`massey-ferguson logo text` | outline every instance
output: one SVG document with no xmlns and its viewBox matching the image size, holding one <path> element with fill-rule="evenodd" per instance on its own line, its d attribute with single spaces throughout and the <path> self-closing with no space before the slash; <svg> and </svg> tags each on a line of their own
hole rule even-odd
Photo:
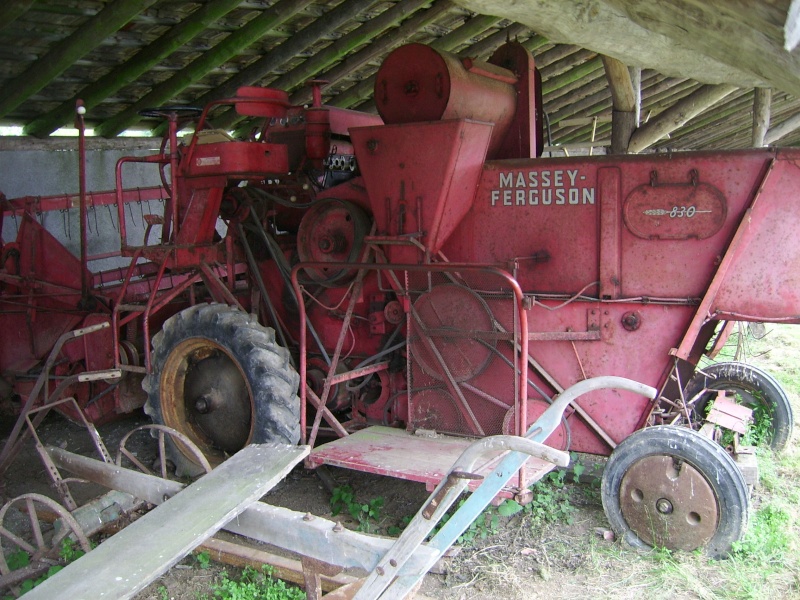
<svg viewBox="0 0 800 600">
<path fill-rule="evenodd" d="M 499 189 L 491 189 L 491 206 L 519 206 L 595 204 L 595 188 L 586 186 L 585 181 L 587 176 L 580 174 L 579 169 L 566 169 L 562 170 L 512 171 L 499 173 Z"/>
</svg>

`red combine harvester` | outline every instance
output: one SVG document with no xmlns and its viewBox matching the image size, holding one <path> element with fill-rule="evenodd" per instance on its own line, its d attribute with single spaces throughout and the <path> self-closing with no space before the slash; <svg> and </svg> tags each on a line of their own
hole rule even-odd
<svg viewBox="0 0 800 600">
<path fill-rule="evenodd" d="M 789 440 L 793 419 L 786 395 L 770 376 L 748 365 L 727 363 L 696 371 L 701 356 L 724 338 L 728 321 L 800 322 L 800 254 L 794 242 L 800 216 L 793 194 L 800 184 L 800 151 L 767 149 L 719 153 L 672 153 L 632 156 L 542 158 L 541 84 L 531 55 L 519 44 L 507 43 L 486 64 L 411 44 L 391 53 L 376 75 L 375 102 L 381 117 L 321 105 L 318 85 L 311 107 L 290 106 L 284 91 L 249 87 L 202 110 L 193 135 L 181 142 L 176 133 L 196 109 L 167 107 L 147 112 L 167 119 L 170 128 L 159 155 L 121 159 L 115 192 L 5 200 L 2 215 L 19 220 L 17 240 L 3 244 L 0 277 L 0 369 L 2 393 L 26 409 L 70 395 L 96 424 L 143 406 L 153 420 L 186 434 L 214 465 L 252 442 L 278 441 L 316 445 L 306 463 L 311 467 L 327 464 L 436 484 L 470 440 L 496 434 L 522 435 L 564 389 L 589 377 L 620 376 L 658 388 L 655 401 L 620 389 L 598 389 L 575 399 L 547 443 L 558 449 L 609 456 L 602 487 L 604 507 L 615 530 L 631 543 L 724 553 L 746 527 L 748 491 L 729 452 L 700 432 L 710 406 L 725 389 L 771 422 L 770 445 L 780 450 Z M 87 268 L 85 208 L 115 204 L 127 269 L 93 273 Z M 35 220 L 36 212 L 82 207 L 83 253 L 76 259 Z M 248 141 L 237 140 L 209 125 L 223 111 L 261 120 Z M 143 161 L 161 169 L 162 187 L 125 189 L 126 166 Z M 133 240 L 126 205 L 163 199 L 164 213 L 143 215 L 147 231 Z M 201 467 L 181 441 L 171 441 L 172 456 L 179 473 L 195 474 Z M 537 466 L 528 462 L 505 491 L 524 503 Z"/>
</svg>

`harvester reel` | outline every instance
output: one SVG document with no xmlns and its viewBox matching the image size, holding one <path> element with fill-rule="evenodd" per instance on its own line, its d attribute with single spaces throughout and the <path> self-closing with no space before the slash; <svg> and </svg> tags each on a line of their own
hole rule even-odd
<svg viewBox="0 0 800 600">
<path fill-rule="evenodd" d="M 708 438 L 688 428 L 671 426 L 655 426 L 635 432 L 616 447 L 607 463 L 603 474 L 601 491 L 604 510 L 613 529 L 619 538 L 638 548 L 663 547 L 672 550 L 692 551 L 702 549 L 712 558 L 722 558 L 730 552 L 733 543 L 739 540 L 745 532 L 748 518 L 748 489 L 739 468 L 725 450 Z"/>
<path fill-rule="evenodd" d="M 734 362 L 713 364 L 698 371 L 685 387 L 684 394 L 686 400 L 690 401 L 700 394 L 691 407 L 692 426 L 697 429 L 704 421 L 709 401 L 716 397 L 716 392 L 723 390 L 729 391 L 736 402 L 754 410 L 753 416 L 754 422 L 751 426 L 757 436 L 753 443 L 757 445 L 766 445 L 777 452 L 783 451 L 791 438 L 793 426 L 793 414 L 791 404 L 781 385 L 768 373 L 749 364 Z"/>
<path fill-rule="evenodd" d="M 0 510 L 0 573 L 5 577 L 13 573 L 7 562 L 12 554 L 22 551 L 28 555 L 30 568 L 26 568 L 22 579 L 31 578 L 53 566 L 59 564 L 63 541 L 70 536 L 84 552 L 89 552 L 92 548 L 81 527 L 69 511 L 56 501 L 40 494 L 28 493 L 19 496 L 7 502 Z M 27 525 L 18 520 L 15 525 L 11 525 L 12 515 L 16 510 L 21 514 L 27 514 Z M 16 596 L 20 592 L 12 587 Z M 58 523 L 59 527 L 54 527 L 53 522 Z M 51 518 L 56 516 L 56 522 Z"/>
<path fill-rule="evenodd" d="M 290 363 L 288 351 L 275 342 L 274 330 L 260 325 L 253 316 L 231 307 L 219 304 L 204 304 L 191 307 L 169 318 L 153 340 L 153 372 L 144 379 L 143 386 L 149 397 L 144 410 L 156 422 L 181 432 L 197 446 L 212 465 L 218 464 L 248 444 L 271 442 L 295 444 L 299 441 L 300 403 L 297 394 L 299 377 Z M 201 474 L 204 468 L 189 449 L 171 437 L 164 440 L 167 452 L 175 465 L 177 476 Z"/>
</svg>

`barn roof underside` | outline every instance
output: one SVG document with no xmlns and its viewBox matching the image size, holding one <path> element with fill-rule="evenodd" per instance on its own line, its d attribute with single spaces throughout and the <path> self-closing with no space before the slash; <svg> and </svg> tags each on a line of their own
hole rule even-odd
<svg viewBox="0 0 800 600">
<path fill-rule="evenodd" d="M 720 0 L 598 0 L 505 2 L 486 0 L 346 0 L 339 2 L 299 0 L 5 0 L 0 7 L 0 124 L 22 126 L 26 135 L 44 137 L 72 123 L 76 98 L 82 98 L 88 107 L 87 122 L 97 136 L 114 137 L 127 130 L 150 132 L 158 123 L 138 116 L 141 109 L 166 105 L 200 105 L 233 94 L 240 85 L 262 85 L 286 89 L 295 104 L 310 102 L 309 79 L 327 79 L 322 99 L 330 105 L 374 112 L 372 93 L 375 71 L 387 53 L 403 43 L 420 42 L 466 57 L 486 59 L 503 41 L 516 39 L 530 49 L 543 76 L 544 107 L 549 125 L 548 144 L 570 147 L 609 144 L 614 97 L 608 64 L 627 65 L 634 85 L 640 72 L 640 121 L 645 124 L 702 96 L 689 120 L 677 118 L 667 135 L 647 147 L 659 149 L 719 149 L 752 147 L 754 101 L 767 102 L 770 110 L 766 143 L 800 145 L 800 51 L 796 51 L 795 1 L 727 2 Z"/>
</svg>

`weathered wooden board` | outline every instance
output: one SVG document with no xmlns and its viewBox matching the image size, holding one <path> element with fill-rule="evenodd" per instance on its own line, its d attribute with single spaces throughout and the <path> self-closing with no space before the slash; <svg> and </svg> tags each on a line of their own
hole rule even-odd
<svg viewBox="0 0 800 600">
<path fill-rule="evenodd" d="M 309 447 L 278 444 L 250 445 L 221 465 L 170 499 L 28 593 L 30 600 L 60 598 L 94 600 L 105 598 L 118 599 L 129 598 L 142 589 L 281 481 L 290 470 L 309 453 Z"/>
</svg>

